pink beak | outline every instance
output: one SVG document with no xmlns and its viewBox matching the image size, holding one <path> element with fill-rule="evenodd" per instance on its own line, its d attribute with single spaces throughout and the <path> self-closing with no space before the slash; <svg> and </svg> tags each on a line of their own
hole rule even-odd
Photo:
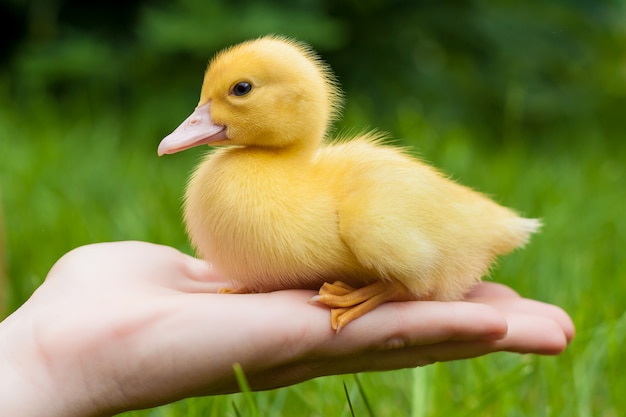
<svg viewBox="0 0 626 417">
<path fill-rule="evenodd" d="M 158 155 L 171 154 L 203 144 L 209 144 L 226 139 L 226 130 L 225 126 L 216 125 L 211 121 L 210 106 L 210 102 L 196 108 L 192 114 L 188 117 L 170 134 L 161 141 L 158 147 Z"/>
</svg>

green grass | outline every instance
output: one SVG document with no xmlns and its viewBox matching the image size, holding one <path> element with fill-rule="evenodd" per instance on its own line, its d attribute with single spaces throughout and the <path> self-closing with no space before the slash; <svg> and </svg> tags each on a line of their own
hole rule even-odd
<svg viewBox="0 0 626 417">
<path fill-rule="evenodd" d="M 623 344 L 626 333 L 626 264 L 623 251 L 626 246 L 626 225 L 623 214 L 626 203 L 625 146 L 611 144 L 598 127 L 577 131 L 565 127 L 543 141 L 524 142 L 522 133 L 511 143 L 487 146 L 462 129 L 439 132 L 424 122 L 414 123 L 399 115 L 396 136 L 405 138 L 420 155 L 462 182 L 496 197 L 498 201 L 544 220 L 545 227 L 524 250 L 503 258 L 491 277 L 514 287 L 524 295 L 560 305 L 572 315 L 579 331 L 576 340 L 560 357 L 525 356 L 501 353 L 477 359 L 398 371 L 322 378 L 274 391 L 190 399 L 150 410 L 130 412 L 124 416 L 224 416 L 253 415 L 282 416 L 303 415 L 316 416 L 399 416 L 422 417 L 445 416 L 618 416 L 626 407 L 626 379 L 621 375 L 626 366 Z M 17 308 L 36 288 L 56 259 L 76 246 L 101 241 L 137 239 L 167 244 L 190 252 L 180 219 L 180 198 L 187 175 L 202 153 L 201 149 L 159 159 L 156 155 L 157 141 L 185 115 L 166 112 L 150 116 L 149 103 L 117 112 L 84 99 L 77 105 L 58 106 L 54 101 L 12 103 L 0 96 L 0 187 L 5 218 L 8 278 L 7 303 L 10 310 Z M 369 125 L 348 108 L 348 119 L 359 127 Z"/>
</svg>

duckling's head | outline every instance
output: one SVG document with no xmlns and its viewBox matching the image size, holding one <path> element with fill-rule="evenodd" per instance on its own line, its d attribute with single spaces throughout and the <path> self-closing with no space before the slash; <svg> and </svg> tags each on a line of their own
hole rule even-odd
<svg viewBox="0 0 626 417">
<path fill-rule="evenodd" d="M 196 109 L 177 129 L 164 139 L 159 146 L 159 155 L 177 152 L 200 144 L 221 145 L 234 145 L 277 148 L 282 147 L 315 147 L 323 138 L 331 121 L 339 112 L 341 95 L 330 68 L 307 46 L 289 39 L 277 37 L 264 37 L 234 46 L 219 53 L 209 64 L 205 74 L 199 103 Z"/>
</svg>

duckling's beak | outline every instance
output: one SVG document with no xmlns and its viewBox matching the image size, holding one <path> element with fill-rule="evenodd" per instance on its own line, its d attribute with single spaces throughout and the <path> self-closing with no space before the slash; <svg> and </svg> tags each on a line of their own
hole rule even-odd
<svg viewBox="0 0 626 417">
<path fill-rule="evenodd" d="M 171 154 L 200 145 L 214 143 L 226 139 L 226 130 L 224 126 L 215 125 L 211 120 L 210 107 L 210 102 L 196 108 L 192 114 L 188 117 L 170 134 L 161 141 L 158 147 L 158 155 Z"/>
</svg>

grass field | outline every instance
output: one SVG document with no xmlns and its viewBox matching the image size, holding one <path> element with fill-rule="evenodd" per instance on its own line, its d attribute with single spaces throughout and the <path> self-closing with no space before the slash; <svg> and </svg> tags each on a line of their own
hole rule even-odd
<svg viewBox="0 0 626 417">
<path fill-rule="evenodd" d="M 624 342 L 626 335 L 626 222 L 623 215 L 626 204 L 626 147 L 610 138 L 599 126 L 573 130 L 565 126 L 552 135 L 526 142 L 522 134 L 488 146 L 461 128 L 440 131 L 400 113 L 393 135 L 402 138 L 422 156 L 463 183 L 487 193 L 530 216 L 542 217 L 545 227 L 525 249 L 502 259 L 491 279 L 510 285 L 524 295 L 563 306 L 573 317 L 579 333 L 564 355 L 557 357 L 522 356 L 502 353 L 467 361 L 432 365 L 424 368 L 323 378 L 275 391 L 193 399 L 150 410 L 130 412 L 125 416 L 350 416 L 350 403 L 356 416 L 598 416 L 605 417 L 620 416 L 626 408 L 626 390 Z M 151 115 L 148 106 L 132 106 L 124 111 L 101 107 L 86 96 L 60 108 L 52 99 L 14 103 L 0 96 L 0 187 L 4 212 L 7 276 L 6 301 L 9 311 L 17 308 L 43 279 L 55 260 L 75 246 L 102 241 L 137 239 L 167 244 L 190 252 L 180 221 L 180 200 L 186 176 L 204 151 L 199 149 L 158 159 L 155 152 L 159 139 L 180 121 L 185 113 Z M 346 119 L 360 129 L 369 125 L 349 106 Z"/>
</svg>

